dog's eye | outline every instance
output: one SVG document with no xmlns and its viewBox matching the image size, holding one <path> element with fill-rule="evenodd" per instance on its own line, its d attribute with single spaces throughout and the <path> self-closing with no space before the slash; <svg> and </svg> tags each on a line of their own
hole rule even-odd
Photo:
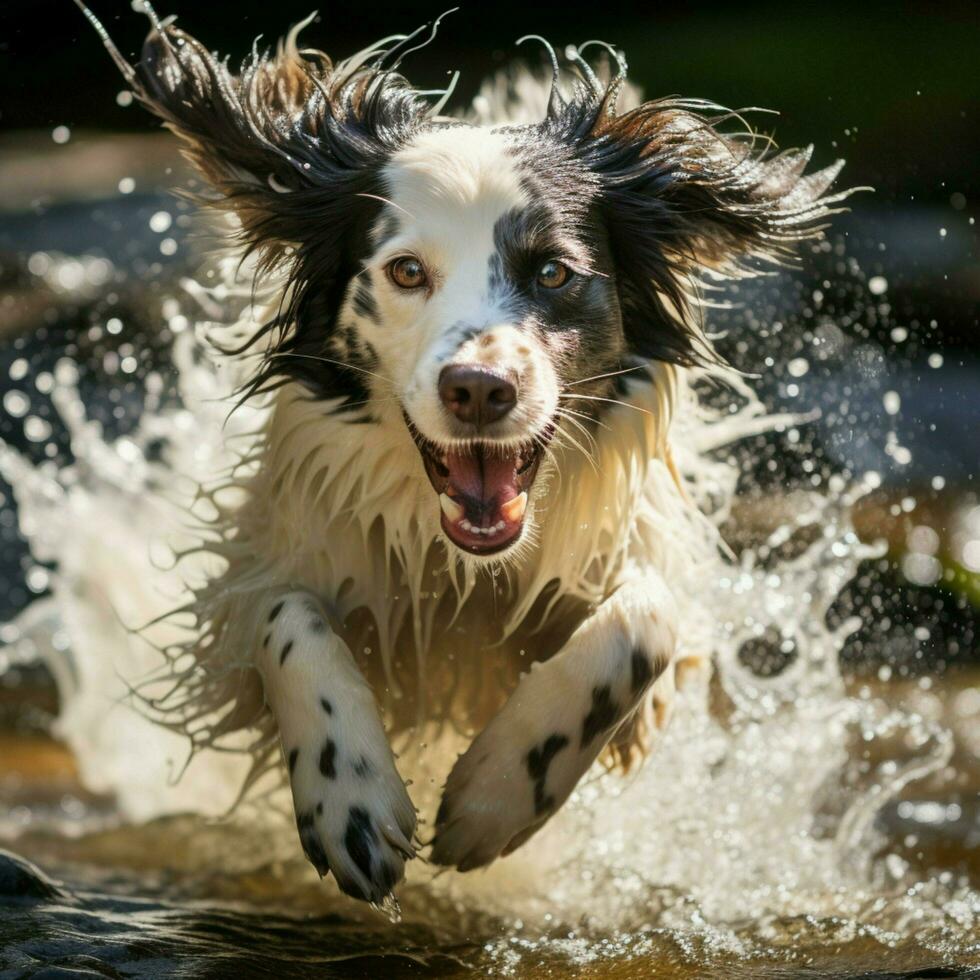
<svg viewBox="0 0 980 980">
<path fill-rule="evenodd" d="M 555 260 L 550 260 L 539 268 L 537 276 L 537 284 L 547 289 L 556 289 L 564 285 L 572 275 L 572 271 L 564 264 Z"/>
<path fill-rule="evenodd" d="M 427 281 L 426 272 L 421 262 L 413 257 L 403 257 L 395 260 L 388 266 L 389 276 L 396 285 L 404 289 L 415 289 L 425 285 Z"/>
</svg>

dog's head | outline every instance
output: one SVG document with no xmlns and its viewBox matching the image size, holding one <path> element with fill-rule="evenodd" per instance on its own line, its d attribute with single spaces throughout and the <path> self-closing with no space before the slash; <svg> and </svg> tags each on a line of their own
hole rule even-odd
<svg viewBox="0 0 980 980">
<path fill-rule="evenodd" d="M 274 54 L 255 54 L 237 76 L 198 42 L 174 27 L 157 24 L 129 78 L 139 98 L 186 141 L 187 154 L 241 222 L 243 243 L 288 280 L 285 305 L 263 331 L 274 339 L 249 391 L 263 391 L 286 381 L 299 381 L 338 418 L 366 426 L 395 421 L 418 447 L 447 539 L 469 556 L 503 555 L 521 538 L 543 455 L 552 438 L 589 439 L 623 378 L 655 359 L 685 365 L 713 359 L 700 327 L 695 293 L 701 274 L 739 275 L 755 260 L 779 260 L 797 240 L 811 235 L 836 199 L 823 196 L 839 167 L 804 176 L 808 151 L 771 157 L 756 151 L 753 134 L 722 135 L 715 126 L 729 117 L 707 104 L 658 100 L 616 113 L 626 67 L 618 54 L 612 80 L 603 82 L 574 49 L 569 55 L 570 84 L 562 94 L 557 63 L 547 111 L 536 125 L 479 127 L 435 115 L 431 101 L 394 72 L 403 45 L 365 52 L 335 66 L 320 52 L 296 49 L 295 30 Z"/>
</svg>

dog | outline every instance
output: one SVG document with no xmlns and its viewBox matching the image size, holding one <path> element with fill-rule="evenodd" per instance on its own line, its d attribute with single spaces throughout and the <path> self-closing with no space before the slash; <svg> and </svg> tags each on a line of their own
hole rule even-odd
<svg viewBox="0 0 980 980">
<path fill-rule="evenodd" d="M 216 513 L 207 547 L 221 567 L 191 597 L 196 637 L 171 655 L 175 685 L 166 720 L 202 748 L 247 731 L 256 775 L 282 765 L 289 779 L 301 846 L 321 878 L 330 871 L 345 894 L 374 903 L 387 902 L 418 849 L 417 813 L 397 766 L 382 719 L 394 735 L 432 722 L 478 733 L 450 771 L 434 823 L 430 861 L 465 871 L 486 866 L 540 831 L 599 757 L 625 767 L 648 752 L 651 734 L 669 718 L 678 661 L 691 652 L 672 591 L 684 541 L 673 533 L 695 510 L 673 461 L 669 430 L 690 369 L 722 367 L 702 324 L 702 286 L 788 260 L 798 243 L 817 236 L 843 194 L 828 193 L 842 162 L 807 175 L 810 150 L 776 154 L 734 115 L 699 100 L 633 98 L 622 53 L 602 45 L 607 71 L 570 47 L 562 60 L 545 44 L 553 71 L 539 113 L 520 103 L 503 119 L 452 117 L 400 74 L 402 59 L 421 45 L 419 33 L 397 37 L 335 64 L 320 51 L 298 47 L 296 26 L 272 52 L 255 51 L 237 74 L 193 37 L 155 16 L 139 61 L 130 66 L 84 6 L 138 100 L 176 134 L 207 187 L 205 203 L 232 215 L 239 249 L 273 293 L 269 316 L 233 353 L 253 364 L 240 396 L 268 405 L 267 422 L 226 486 L 209 491 Z"/>
</svg>

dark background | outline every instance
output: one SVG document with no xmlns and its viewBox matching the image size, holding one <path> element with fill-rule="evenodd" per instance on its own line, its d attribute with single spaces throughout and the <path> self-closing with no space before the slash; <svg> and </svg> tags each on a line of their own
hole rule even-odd
<svg viewBox="0 0 980 980">
<path fill-rule="evenodd" d="M 839 3 L 800 5 L 782 3 L 612 4 L 597 2 L 538 5 L 465 2 L 445 20 L 436 40 L 404 66 L 408 76 L 427 86 L 444 82 L 446 69 L 461 69 L 460 99 L 468 99 L 484 76 L 516 55 L 515 40 L 523 34 L 539 33 L 558 46 L 598 37 L 626 50 L 633 78 L 651 97 L 673 93 L 708 98 L 731 107 L 761 106 L 778 109 L 781 116 L 762 121 L 784 145 L 815 142 L 819 161 L 846 155 L 852 181 L 873 184 L 886 200 L 897 194 L 944 205 L 956 190 L 971 198 L 977 189 L 980 136 L 976 115 L 980 93 L 980 11 L 975 3 L 909 4 Z M 58 125 L 145 130 L 155 125 L 142 111 L 116 106 L 115 94 L 123 87 L 95 35 L 71 0 L 5 0 L 0 11 L 0 120 L 5 128 L 45 128 Z M 238 63 L 258 34 L 269 44 L 314 9 L 315 0 L 212 2 L 174 0 L 157 4 L 160 16 L 175 14 L 181 26 Z M 373 1 L 326 4 L 303 38 L 336 58 L 346 56 L 387 34 L 409 31 L 449 7 L 449 1 L 397 4 Z M 148 25 L 126 0 L 94 0 L 92 6 L 127 57 L 137 53 Z M 526 57 L 538 57 L 532 47 L 523 48 Z"/>
<path fill-rule="evenodd" d="M 569 2 L 561 5 L 465 2 L 446 20 L 433 44 L 407 61 L 405 71 L 417 85 L 440 87 L 449 69 L 462 71 L 455 105 L 465 104 L 485 76 L 518 55 L 517 37 L 537 32 L 559 46 L 598 37 L 626 50 L 633 79 L 651 96 L 673 94 L 710 99 L 733 108 L 760 106 L 778 110 L 779 115 L 753 115 L 754 125 L 773 134 L 781 146 L 815 144 L 815 164 L 826 164 L 843 155 L 847 160 L 844 181 L 876 189 L 859 201 L 866 218 L 899 210 L 929 223 L 931 234 L 902 257 L 901 275 L 888 280 L 921 316 L 937 319 L 937 340 L 947 347 L 977 348 L 976 226 L 969 223 L 980 188 L 980 66 L 980 11 L 976 3 L 910 4 L 840 3 L 797 5 L 778 3 L 621 4 Z M 120 107 L 115 100 L 124 85 L 95 35 L 71 0 L 5 0 L 0 11 L 0 127 L 4 131 L 55 127 L 147 132 L 157 124 L 137 106 Z M 312 11 L 315 0 L 212 2 L 173 0 L 157 9 L 238 64 L 259 34 L 269 44 Z M 383 2 L 327 4 L 303 35 L 305 43 L 342 58 L 388 34 L 409 31 L 445 10 L 450 0 L 412 5 Z M 148 21 L 125 0 L 94 0 L 92 7 L 128 58 L 137 54 Z M 922 227 L 908 225 L 895 245 L 922 235 Z M 542 53 L 528 44 L 519 53 L 534 63 Z M 938 228 L 949 230 L 940 242 Z"/>
</svg>

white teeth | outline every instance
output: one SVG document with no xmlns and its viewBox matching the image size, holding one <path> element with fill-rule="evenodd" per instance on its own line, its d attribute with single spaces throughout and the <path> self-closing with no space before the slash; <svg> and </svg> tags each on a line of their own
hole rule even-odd
<svg viewBox="0 0 980 980">
<path fill-rule="evenodd" d="M 464 516 L 464 508 L 446 494 L 442 492 L 439 496 L 440 505 L 443 512 L 450 521 L 457 521 Z"/>
<path fill-rule="evenodd" d="M 501 505 L 500 509 L 506 520 L 512 523 L 517 523 L 523 518 L 526 508 L 528 498 L 526 491 L 511 500 Z"/>
<path fill-rule="evenodd" d="M 439 494 L 440 506 L 443 512 L 450 521 L 458 524 L 459 528 L 468 533 L 485 536 L 494 536 L 505 530 L 507 526 L 507 522 L 516 523 L 522 519 L 526 509 L 527 501 L 527 493 L 523 492 L 517 497 L 501 506 L 505 520 L 499 520 L 496 524 L 485 527 L 476 526 L 464 517 L 465 512 L 463 507 L 445 493 Z"/>
</svg>

